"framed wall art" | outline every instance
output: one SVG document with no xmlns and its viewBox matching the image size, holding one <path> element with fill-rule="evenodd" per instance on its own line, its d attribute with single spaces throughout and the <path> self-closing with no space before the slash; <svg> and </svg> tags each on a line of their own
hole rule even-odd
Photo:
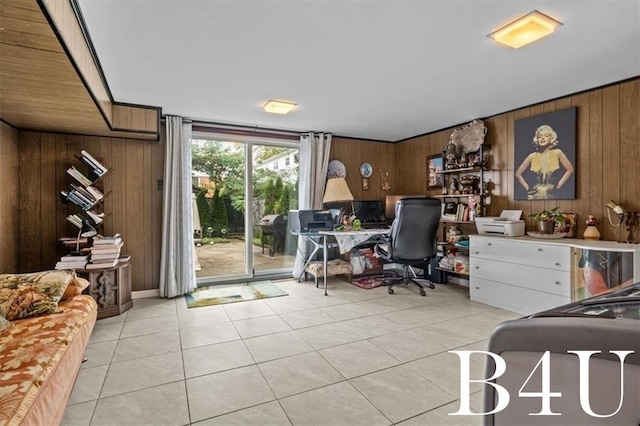
<svg viewBox="0 0 640 426">
<path fill-rule="evenodd" d="M 576 185 L 575 181 L 576 127 L 576 107 L 517 120 L 515 121 L 514 178 L 514 200 L 575 199 Z"/>
<path fill-rule="evenodd" d="M 434 155 L 427 157 L 427 189 L 438 189 L 443 187 L 443 176 L 441 173 L 443 169 L 443 155 L 439 154 L 440 155 Z"/>
</svg>

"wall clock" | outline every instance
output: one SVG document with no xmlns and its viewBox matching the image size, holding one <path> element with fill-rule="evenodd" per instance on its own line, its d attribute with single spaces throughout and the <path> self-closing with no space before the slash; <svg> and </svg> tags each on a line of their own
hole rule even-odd
<svg viewBox="0 0 640 426">
<path fill-rule="evenodd" d="M 365 162 L 360 165 L 360 172 L 361 176 L 365 178 L 369 178 L 372 175 L 373 171 L 371 164 L 367 162 Z"/>
<path fill-rule="evenodd" d="M 346 178 L 346 168 L 344 164 L 338 160 L 331 160 L 328 165 L 327 177 L 328 179 L 340 177 L 342 178 Z"/>
</svg>

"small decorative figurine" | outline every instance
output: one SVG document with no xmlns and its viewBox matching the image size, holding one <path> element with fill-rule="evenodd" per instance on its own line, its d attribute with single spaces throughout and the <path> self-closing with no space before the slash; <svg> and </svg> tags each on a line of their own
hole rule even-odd
<svg viewBox="0 0 640 426">
<path fill-rule="evenodd" d="M 596 226 L 597 222 L 596 218 L 592 215 L 588 215 L 586 222 L 587 226 L 583 234 L 584 239 L 593 240 L 599 240 L 601 235 L 599 231 Z"/>
<path fill-rule="evenodd" d="M 444 157 L 445 170 L 453 170 L 458 168 L 457 163 L 457 156 L 458 150 L 455 144 L 451 141 L 445 146 Z"/>
<path fill-rule="evenodd" d="M 449 195 L 457 195 L 459 190 L 458 178 L 452 178 L 450 179 L 449 188 Z"/>
<path fill-rule="evenodd" d="M 456 165 L 457 163 L 458 168 L 464 168 L 468 167 L 468 160 L 467 155 L 463 153 L 458 157 L 457 161 Z"/>
</svg>

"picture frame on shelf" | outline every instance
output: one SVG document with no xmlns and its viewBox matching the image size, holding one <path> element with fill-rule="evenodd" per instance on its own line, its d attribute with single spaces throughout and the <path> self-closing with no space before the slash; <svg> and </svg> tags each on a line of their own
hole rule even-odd
<svg viewBox="0 0 640 426">
<path fill-rule="evenodd" d="M 566 238 L 576 238 L 576 230 L 578 217 L 577 213 L 573 212 L 563 212 L 561 213 L 565 220 L 565 224 L 561 226 L 557 224 L 554 233 L 564 233 Z"/>
<path fill-rule="evenodd" d="M 443 169 L 443 157 L 443 154 L 433 155 L 427 157 L 427 190 L 439 189 L 443 187 L 443 176 L 441 173 Z"/>
</svg>

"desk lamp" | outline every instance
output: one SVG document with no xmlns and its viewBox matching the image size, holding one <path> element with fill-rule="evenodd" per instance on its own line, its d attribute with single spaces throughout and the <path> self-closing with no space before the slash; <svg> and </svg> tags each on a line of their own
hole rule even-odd
<svg viewBox="0 0 640 426">
<path fill-rule="evenodd" d="M 331 178 L 327 181 L 323 200 L 323 204 L 341 202 L 349 202 L 354 200 L 354 198 L 345 179 L 340 177 L 336 178 Z M 338 213 L 337 222 L 340 223 L 345 212 L 340 209 Z"/>
<path fill-rule="evenodd" d="M 327 181 L 324 195 L 323 200 L 323 204 L 337 202 L 349 201 L 353 201 L 354 198 L 351 192 L 345 179 L 340 177 L 338 178 L 332 178 Z"/>
<path fill-rule="evenodd" d="M 82 225 L 80 229 L 77 237 L 77 241 L 76 250 L 70 253 L 72 254 L 70 255 L 79 256 L 83 254 L 80 250 L 80 237 L 89 238 L 97 235 L 97 230 L 91 225 L 87 219 L 82 219 Z"/>
</svg>

